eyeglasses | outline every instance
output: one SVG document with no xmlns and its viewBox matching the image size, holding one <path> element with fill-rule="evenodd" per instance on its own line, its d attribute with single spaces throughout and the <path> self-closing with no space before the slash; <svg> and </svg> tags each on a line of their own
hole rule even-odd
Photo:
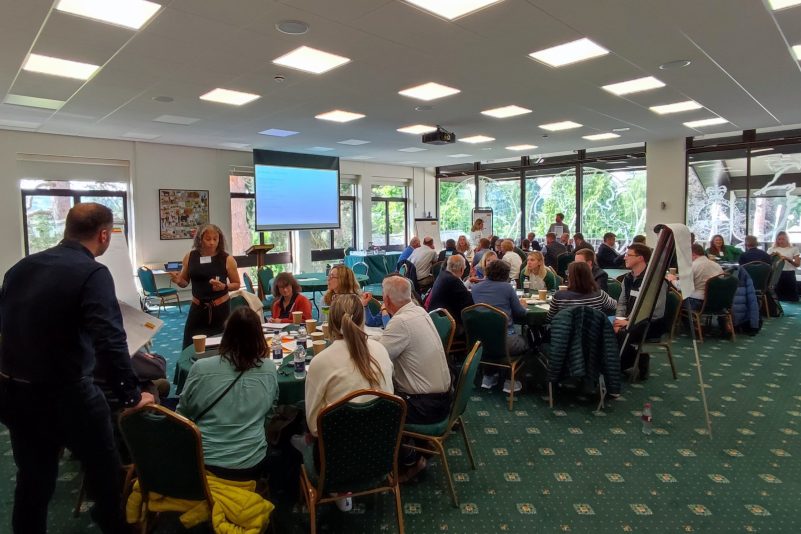
<svg viewBox="0 0 801 534">
<path fill-rule="evenodd" d="M 626 254 L 625 257 L 630 258 L 639 257 L 642 255 L 636 254 Z"/>
<path fill-rule="evenodd" d="M 328 278 L 328 280 L 334 280 L 338 279 L 337 275 L 329 275 Z"/>
</svg>

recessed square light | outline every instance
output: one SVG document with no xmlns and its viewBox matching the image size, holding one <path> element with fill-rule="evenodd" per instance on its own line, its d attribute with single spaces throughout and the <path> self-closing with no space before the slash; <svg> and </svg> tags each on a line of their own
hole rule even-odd
<svg viewBox="0 0 801 534">
<path fill-rule="evenodd" d="M 355 113 L 341 110 L 332 110 L 332 111 L 316 115 L 315 118 L 335 122 L 344 123 L 359 119 L 364 118 L 364 114 Z"/>
<path fill-rule="evenodd" d="M 154 121 L 171 124 L 182 125 L 190 125 L 194 123 L 199 121 L 201 119 L 188 117 L 169 115 L 162 115 L 152 120 Z"/>
<path fill-rule="evenodd" d="M 362 155 L 359 155 L 355 156 L 348 157 L 345 159 L 356 160 L 365 160 L 374 159 L 374 157 L 372 156 Z"/>
<path fill-rule="evenodd" d="M 90 64 L 57 58 L 31 53 L 23 66 L 23 70 L 64 77 L 82 80 L 88 80 L 99 68 L 99 66 Z"/>
<path fill-rule="evenodd" d="M 608 54 L 610 51 L 604 48 L 587 38 L 584 38 L 528 54 L 530 57 L 546 64 L 552 67 L 559 67 L 567 65 Z"/>
<path fill-rule="evenodd" d="M 357 139 L 346 139 L 348 140 L 339 141 L 338 144 L 341 144 L 355 146 L 362 145 L 370 143 L 369 141 Z"/>
<path fill-rule="evenodd" d="M 307 150 L 319 152 L 324 152 L 333 151 L 334 149 L 330 147 L 314 146 L 316 147 L 309 147 Z"/>
<path fill-rule="evenodd" d="M 108 0 L 60 0 L 56 6 L 57 10 L 75 15 L 137 30 L 150 20 L 160 9 L 161 5 L 144 0 L 116 0 L 112 2 Z"/>
<path fill-rule="evenodd" d="M 280 57 L 273 60 L 273 63 L 295 69 L 316 74 L 321 74 L 352 61 L 349 58 L 330 53 L 305 46 L 302 46 Z"/>
<path fill-rule="evenodd" d="M 215 102 L 238 106 L 246 104 L 260 98 L 260 95 L 259 95 L 220 88 L 217 88 L 199 97 L 202 100 Z"/>
<path fill-rule="evenodd" d="M 472 144 L 482 143 L 494 141 L 495 138 L 482 135 L 476 135 L 474 136 L 467 137 L 460 139 L 460 141 Z"/>
<path fill-rule="evenodd" d="M 682 123 L 686 126 L 690 128 L 696 128 L 708 126 L 718 125 L 730 122 L 720 117 L 711 118 L 693 121 Z"/>
<path fill-rule="evenodd" d="M 526 144 L 522 144 L 520 145 L 515 145 L 504 147 L 508 150 L 517 151 L 532 150 L 538 148 L 536 145 Z"/>
<path fill-rule="evenodd" d="M 13 94 L 9 94 L 4 98 L 4 103 L 13 105 L 38 108 L 56 110 L 61 108 L 65 102 L 65 101 L 20 95 Z"/>
<path fill-rule="evenodd" d="M 417 135 L 421 134 L 435 131 L 437 129 L 436 126 L 431 126 L 427 125 L 417 124 L 397 129 L 397 131 L 402 133 L 417 134 Z"/>
<path fill-rule="evenodd" d="M 398 151 L 410 153 L 425 151 L 428 149 L 417 147 L 406 147 L 408 148 L 398 149 Z"/>
<path fill-rule="evenodd" d="M 583 136 L 581 138 L 592 141 L 606 140 L 611 139 L 618 138 L 621 136 L 614 133 L 608 132 L 610 133 L 602 133 Z"/>
<path fill-rule="evenodd" d="M 121 137 L 129 139 L 140 140 L 154 140 L 160 137 L 160 135 L 154 134 L 149 134 L 137 132 L 127 132 L 123 134 L 122 133 Z"/>
<path fill-rule="evenodd" d="M 469 154 L 460 153 L 458 154 L 453 154 L 448 156 L 448 157 L 455 158 L 460 158 L 471 157 L 471 155 Z"/>
<path fill-rule="evenodd" d="M 494 4 L 498 3 L 503 0 L 406 0 L 407 3 L 418 7 L 424 10 L 449 20 L 454 20 Z"/>
<path fill-rule="evenodd" d="M 263 135 L 279 137 L 287 137 L 298 134 L 300 132 L 273 128 L 258 132 Z"/>
<path fill-rule="evenodd" d="M 648 109 L 654 112 L 661 115 L 700 109 L 704 106 L 692 100 L 680 102 L 670 104 L 653 106 Z"/>
<path fill-rule="evenodd" d="M 433 82 L 429 82 L 424 84 L 399 91 L 401 95 L 426 101 L 428 101 L 460 93 L 460 90 Z"/>
<path fill-rule="evenodd" d="M 551 123 L 547 124 L 539 125 L 539 128 L 544 129 L 550 131 L 558 131 L 572 129 L 581 127 L 582 125 L 578 123 L 571 121 L 560 121 L 562 122 Z"/>
<path fill-rule="evenodd" d="M 520 115 L 530 113 L 532 112 L 532 110 L 515 105 L 508 105 L 508 106 L 485 110 L 480 113 L 497 118 L 506 118 Z"/>
<path fill-rule="evenodd" d="M 612 84 L 606 85 L 601 88 L 618 96 L 664 87 L 664 83 L 652 76 L 640 78 Z"/>
<path fill-rule="evenodd" d="M 795 45 L 791 47 L 794 55 L 797 60 L 801 60 L 801 45 Z"/>
<path fill-rule="evenodd" d="M 769 0 L 771 8 L 775 11 L 794 6 L 801 4 L 801 0 Z"/>
</svg>

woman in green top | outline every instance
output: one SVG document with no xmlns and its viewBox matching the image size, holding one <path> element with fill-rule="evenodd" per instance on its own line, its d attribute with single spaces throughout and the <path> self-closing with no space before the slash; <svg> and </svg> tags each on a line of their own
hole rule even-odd
<svg viewBox="0 0 801 534">
<path fill-rule="evenodd" d="M 718 234 L 714 235 L 710 241 L 710 245 L 706 252 L 709 257 L 717 261 L 728 262 L 736 262 L 742 253 L 740 249 L 731 245 L 725 245 L 723 237 Z"/>
<path fill-rule="evenodd" d="M 265 422 L 278 395 L 278 385 L 276 368 L 272 361 L 264 359 L 268 353 L 259 317 L 250 307 L 239 307 L 232 312 L 226 323 L 219 350 L 221 355 L 203 358 L 194 363 L 187 378 L 177 410 L 181 414 L 194 421 L 200 429 L 206 468 L 219 477 L 231 480 L 255 480 L 261 478 L 266 466 L 267 444 L 265 433 Z"/>
</svg>

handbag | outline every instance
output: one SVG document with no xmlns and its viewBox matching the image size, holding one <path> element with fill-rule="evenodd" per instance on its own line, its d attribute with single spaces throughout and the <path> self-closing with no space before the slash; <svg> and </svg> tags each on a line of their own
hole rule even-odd
<svg viewBox="0 0 801 534">
<path fill-rule="evenodd" d="M 196 423 L 214 407 L 232 388 L 236 383 L 243 375 L 245 371 L 241 371 L 237 376 L 226 388 L 218 397 L 196 416 L 192 421 Z"/>
</svg>

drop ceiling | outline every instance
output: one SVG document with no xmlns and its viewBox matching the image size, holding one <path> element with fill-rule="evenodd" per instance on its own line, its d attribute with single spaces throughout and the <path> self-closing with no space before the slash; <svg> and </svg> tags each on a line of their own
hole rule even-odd
<svg viewBox="0 0 801 534">
<path fill-rule="evenodd" d="M 431 166 L 519 157 L 506 146 L 530 144 L 539 147 L 524 152 L 533 155 L 755 128 L 773 128 L 801 124 L 801 69 L 790 48 L 801 43 L 801 6 L 774 12 L 761 0 L 613 0 L 506 0 L 450 23 L 399 0 L 161 0 L 162 8 L 142 30 L 134 31 L 62 13 L 50 1 L 8 0 L 0 24 L 4 44 L 0 49 L 0 96 L 18 95 L 66 102 L 56 110 L 0 103 L 0 128 L 115 139 L 137 139 L 158 143 L 246 150 L 255 148 L 323 154 L 384 163 Z M 554 69 L 529 58 L 529 53 L 586 36 L 611 51 L 609 55 Z M 319 76 L 275 65 L 271 61 L 304 44 L 352 59 L 349 63 Z M 30 52 L 101 65 L 99 72 L 86 82 L 22 71 L 21 67 Z M 414 124 L 440 125 L 462 137 L 485 135 L 496 139 L 483 144 L 423 145 L 419 135 L 399 133 L 396 129 Z M 653 75 L 667 86 L 619 98 L 601 89 L 602 85 Z M 460 89 L 460 93 L 427 103 L 399 95 L 398 91 L 431 81 Z M 259 94 L 262 98 L 240 107 L 201 101 L 198 97 L 217 87 Z M 692 99 L 705 108 L 661 117 L 647 108 Z M 363 114 L 367 117 L 342 125 L 313 118 L 335 108 Z M 504 120 L 482 115 L 480 111 L 514 104 L 534 111 Z M 306 35 L 286 35 L 274 27 L 282 20 L 301 20 L 310 26 Z M 546 133 L 537 125 L 566 120 L 581 123 L 581 129 Z M 730 123 L 696 130 L 682 123 L 716 116 Z M 589 142 L 583 136 L 627 128 L 613 141 Z M 658 65 L 681 59 L 693 61 L 687 68 L 660 70 Z M 268 129 L 295 130 L 299 134 L 280 138 L 257 133 Z M 353 138 L 370 142 L 358 146 L 339 143 Z M 158 102 L 155 97 L 171 97 L 171 102 Z"/>
</svg>

